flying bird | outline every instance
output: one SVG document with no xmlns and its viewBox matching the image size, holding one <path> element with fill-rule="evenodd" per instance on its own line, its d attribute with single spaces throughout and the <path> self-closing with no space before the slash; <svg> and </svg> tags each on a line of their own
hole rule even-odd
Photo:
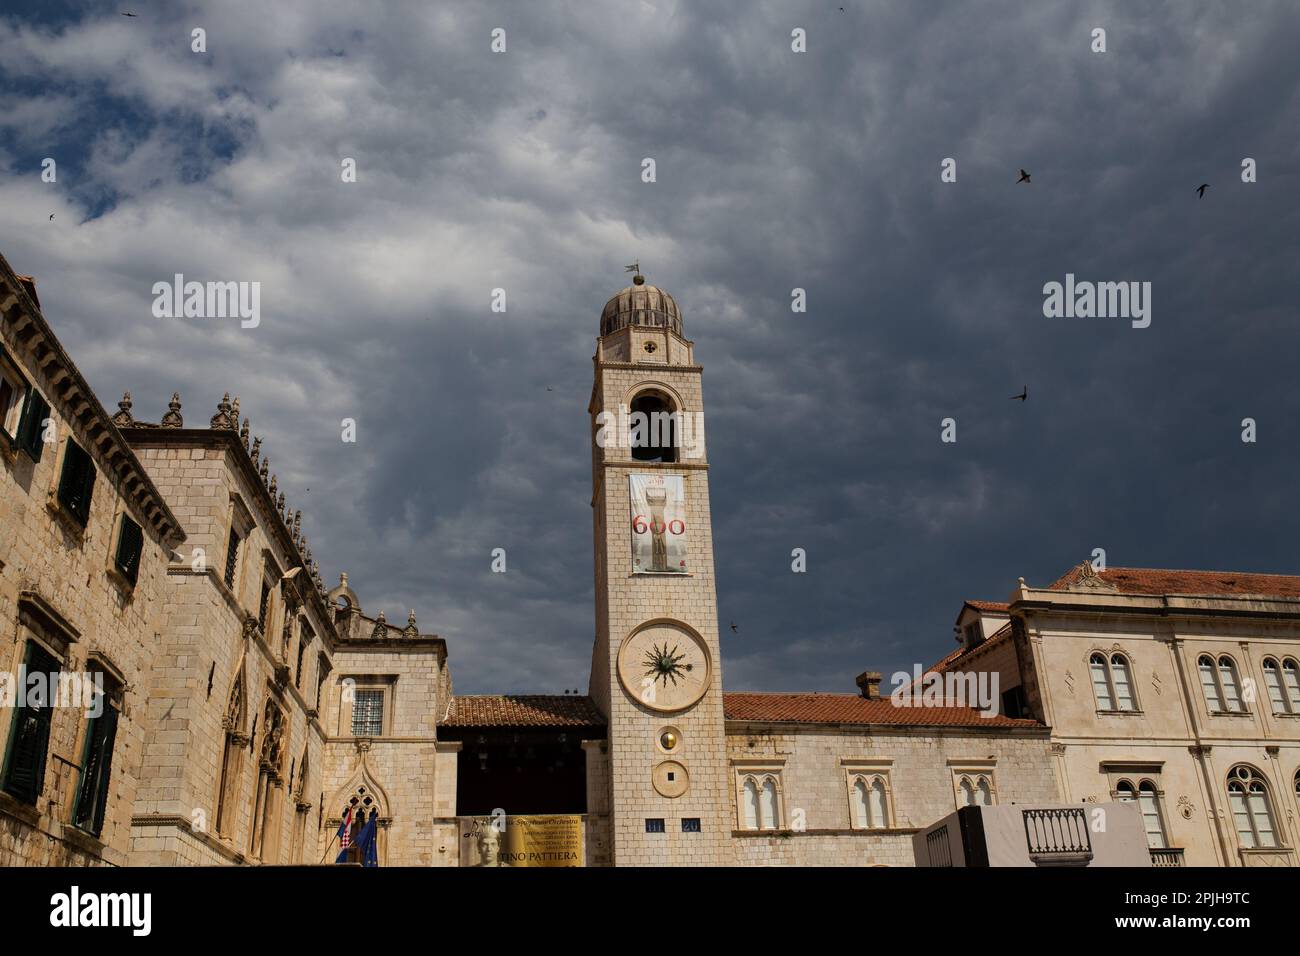
<svg viewBox="0 0 1300 956">
<path fill-rule="evenodd" d="M 1017 184 L 1021 182 L 1031 182 L 1031 176 L 1025 169 L 1021 168 L 1019 171 L 1020 176 L 1017 182 Z"/>
<path fill-rule="evenodd" d="M 1198 198 L 1203 198 L 1205 190 L 1211 185 L 1207 183 L 1204 183 L 1197 187 L 1196 191 L 1198 194 Z"/>
<path fill-rule="evenodd" d="M 49 221 L 53 221 L 55 217 L 54 214 L 50 214 L 49 217 Z"/>
<path fill-rule="evenodd" d="M 553 388 L 549 386 L 545 389 L 549 392 L 553 391 Z"/>
<path fill-rule="evenodd" d="M 731 622 L 730 627 L 733 632 L 738 633 L 738 629 L 736 624 L 733 622 Z"/>
<path fill-rule="evenodd" d="M 1021 394 L 1014 396 L 1009 397 L 1009 400 L 1019 400 L 1023 401 L 1027 400 L 1027 384 L 1023 390 Z"/>
<path fill-rule="evenodd" d="M 137 16 L 136 14 L 128 12 L 123 12 L 125 13 L 121 13 L 121 15 L 127 17 L 131 17 L 133 18 Z"/>
</svg>

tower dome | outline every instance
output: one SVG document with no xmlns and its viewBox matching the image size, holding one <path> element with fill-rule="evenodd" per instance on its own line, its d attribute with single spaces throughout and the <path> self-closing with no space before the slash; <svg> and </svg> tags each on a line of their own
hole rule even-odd
<svg viewBox="0 0 1300 956">
<path fill-rule="evenodd" d="M 638 273 L 633 277 L 633 284 L 623 289 L 608 300 L 602 311 L 600 333 L 603 337 L 628 326 L 636 326 L 672 329 L 678 336 L 682 335 L 682 321 L 678 305 L 670 294 L 655 286 L 647 284 L 644 277 Z"/>
</svg>

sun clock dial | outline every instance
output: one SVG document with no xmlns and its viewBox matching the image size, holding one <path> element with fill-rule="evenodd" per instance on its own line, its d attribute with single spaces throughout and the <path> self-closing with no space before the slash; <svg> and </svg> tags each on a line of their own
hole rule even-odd
<svg viewBox="0 0 1300 956">
<path fill-rule="evenodd" d="M 648 708 L 663 712 L 683 711 L 699 701 L 709 689 L 711 670 L 710 658 L 703 640 L 693 632 L 681 626 L 669 623 L 657 623 L 640 628 L 624 640 L 618 655 L 618 668 L 621 683 L 628 694 Z"/>
</svg>

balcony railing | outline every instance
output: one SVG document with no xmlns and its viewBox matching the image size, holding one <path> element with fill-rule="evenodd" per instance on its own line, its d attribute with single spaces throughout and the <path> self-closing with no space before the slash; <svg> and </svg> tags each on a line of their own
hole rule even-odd
<svg viewBox="0 0 1300 956">
<path fill-rule="evenodd" d="M 926 835 L 927 849 L 929 860 L 929 865 L 933 867 L 952 867 L 951 850 L 947 825 L 946 824 Z"/>
<path fill-rule="evenodd" d="M 1033 862 L 1045 865 L 1087 865 L 1093 856 L 1086 814 L 1082 807 L 1068 808 L 1030 809 L 1022 810 L 1029 857 Z"/>
<path fill-rule="evenodd" d="M 1150 853 L 1152 867 L 1162 868 L 1179 867 L 1185 867 L 1184 848 L 1151 848 Z"/>
</svg>

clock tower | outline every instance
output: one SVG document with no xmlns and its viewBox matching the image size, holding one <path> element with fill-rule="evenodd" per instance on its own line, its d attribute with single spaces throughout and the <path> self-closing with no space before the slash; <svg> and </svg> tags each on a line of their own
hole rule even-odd
<svg viewBox="0 0 1300 956">
<path fill-rule="evenodd" d="M 645 282 L 638 269 L 632 284 L 608 300 L 602 312 L 591 396 L 596 630 L 589 695 L 608 720 L 611 838 L 615 865 L 726 865 L 732 819 L 727 764 L 700 365 L 695 362 L 692 342 L 684 338 L 680 309 L 671 295 Z"/>
</svg>

